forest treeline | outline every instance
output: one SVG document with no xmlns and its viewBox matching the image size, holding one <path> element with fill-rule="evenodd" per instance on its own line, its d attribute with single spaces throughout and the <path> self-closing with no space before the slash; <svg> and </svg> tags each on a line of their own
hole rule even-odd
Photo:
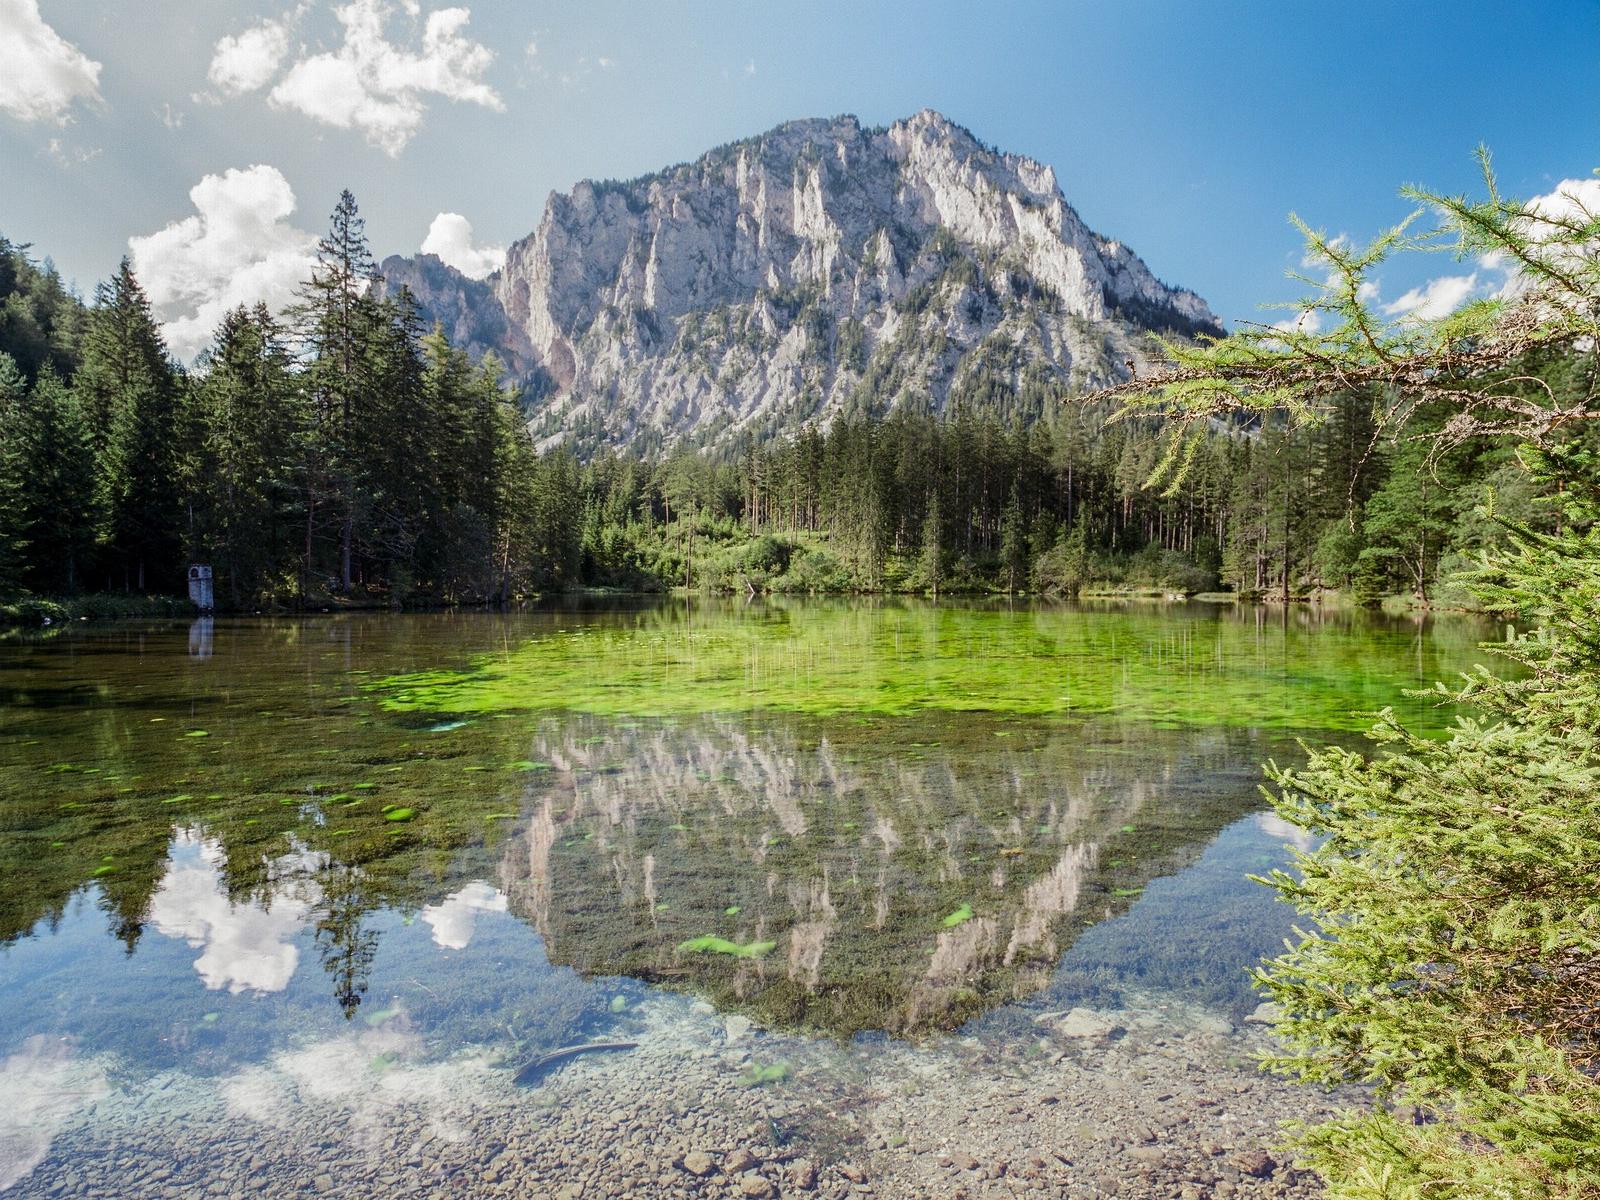
<svg viewBox="0 0 1600 1200">
<path fill-rule="evenodd" d="M 687 449 L 642 460 L 608 452 L 583 463 L 560 447 L 537 453 L 518 398 L 492 357 L 477 365 L 422 320 L 408 292 L 380 290 L 354 198 L 343 193 L 297 307 L 279 319 L 260 306 L 229 312 L 193 370 L 172 361 L 149 302 L 126 259 L 86 305 L 23 246 L 0 239 L 0 595 L 183 594 L 188 562 L 211 563 L 221 607 L 494 603 L 587 585 L 634 589 L 1028 591 L 1071 595 L 1091 586 L 1300 598 L 1333 588 L 1365 600 L 1398 591 L 1429 602 L 1441 577 L 1494 535 L 1475 510 L 1492 486 L 1502 514 L 1533 524 L 1549 519 L 1504 444 L 1467 444 L 1432 462 L 1419 413 L 1402 442 L 1379 437 L 1373 397 L 1335 397 L 1318 424 L 1213 422 L 1174 494 L 1145 487 L 1172 431 L 1155 419 L 1111 421 L 1109 408 L 1063 399 L 1033 423 L 999 416 L 1009 406 L 977 400 L 940 415 L 911 411 L 844 419 L 781 441 L 716 453 Z M 1561 362 L 1544 373 L 1560 389 Z"/>
</svg>

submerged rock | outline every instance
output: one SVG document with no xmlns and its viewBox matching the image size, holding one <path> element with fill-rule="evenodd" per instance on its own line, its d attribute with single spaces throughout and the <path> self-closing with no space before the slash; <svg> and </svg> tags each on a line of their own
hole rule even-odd
<svg viewBox="0 0 1600 1200">
<path fill-rule="evenodd" d="M 711 1173 L 715 1165 L 709 1154 L 698 1150 L 693 1150 L 684 1155 L 681 1161 L 682 1168 L 690 1174 L 699 1177 L 703 1177 Z"/>
</svg>

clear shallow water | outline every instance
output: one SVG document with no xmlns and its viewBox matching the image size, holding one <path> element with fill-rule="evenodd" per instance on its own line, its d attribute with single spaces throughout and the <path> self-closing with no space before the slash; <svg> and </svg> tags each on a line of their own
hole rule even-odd
<svg viewBox="0 0 1600 1200">
<path fill-rule="evenodd" d="M 821 604 L 722 605 L 77 628 L 0 647 L 0 1091 L 0 1185 L 22 1194 L 86 1195 L 109 1179 L 130 1196 L 178 1186 L 262 1191 L 263 1178 L 220 1173 L 216 1157 L 262 1159 L 268 1193 L 436 1186 L 490 1194 L 504 1181 L 619 1195 L 623 1179 L 517 1141 L 517 1123 L 562 1089 L 660 1075 L 643 1099 L 662 1137 L 699 1136 L 709 1120 L 823 1160 L 875 1149 L 838 1123 L 844 1100 L 891 1069 L 915 1074 L 955 1052 L 1029 1056 L 1061 1011 L 1113 1013 L 1159 1042 L 1172 1024 L 1230 1030 L 1255 1006 L 1243 972 L 1283 937 L 1288 917 L 1243 876 L 1283 861 L 1286 831 L 1261 813 L 1259 762 L 1297 756 L 1296 736 L 1349 739 L 1366 721 L 1351 712 L 1396 702 L 1412 721 L 1438 728 L 1446 717 L 1400 695 L 1479 660 L 1480 626 L 1193 607 L 1039 608 Z M 598 1038 L 638 1041 L 634 1054 L 582 1059 L 520 1090 L 509 1078 L 537 1053 Z M 806 1095 L 839 1095 L 828 1120 L 785 1109 Z M 670 1162 L 641 1195 L 696 1184 Z M 151 1149 L 192 1120 L 188 1154 Z M 529 1176 L 487 1165 L 514 1148 Z M 277 1173 L 271 1149 L 289 1144 L 297 1164 Z M 164 1153 L 190 1174 L 155 1176 Z M 424 1156 L 429 1137 L 458 1149 Z"/>
</svg>

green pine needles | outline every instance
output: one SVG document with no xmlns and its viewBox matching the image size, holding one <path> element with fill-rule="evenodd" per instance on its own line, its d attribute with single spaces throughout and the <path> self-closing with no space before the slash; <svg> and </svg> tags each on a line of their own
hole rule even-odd
<svg viewBox="0 0 1600 1200">
<path fill-rule="evenodd" d="M 1521 669 L 1505 676 L 1483 668 L 1440 696 L 1476 707 L 1482 717 L 1461 722 L 1448 741 L 1416 736 L 1386 714 L 1373 731 L 1382 753 L 1366 756 L 1332 748 L 1319 751 L 1299 770 L 1272 769 L 1279 814 L 1325 839 L 1267 881 L 1314 922 L 1313 930 L 1260 973 L 1259 980 L 1284 1012 L 1278 1030 L 1287 1047 L 1270 1065 L 1320 1083 L 1356 1080 L 1377 1084 L 1383 1104 L 1300 1133 L 1302 1150 L 1339 1198 L 1577 1196 L 1600 1195 L 1600 726 L 1600 536 L 1592 524 L 1586 533 L 1555 536 L 1517 531 L 1512 550 L 1489 557 L 1471 582 L 1486 604 L 1520 611 L 1540 623 L 1491 648 Z"/>
<path fill-rule="evenodd" d="M 1210 423 L 1269 417 L 1291 428 L 1325 421 L 1331 397 L 1367 397 L 1387 434 L 1417 448 L 1416 463 L 1385 510 L 1394 527 L 1393 549 L 1423 581 L 1434 514 L 1427 493 L 1475 446 L 1519 447 L 1508 482 L 1546 507 L 1548 520 L 1498 519 L 1490 494 L 1480 524 L 1498 532 L 1460 581 L 1483 607 L 1512 617 L 1504 642 L 1488 647 L 1510 670 L 1479 669 L 1437 696 L 1476 711 L 1444 740 L 1416 735 L 1386 711 L 1373 730 L 1374 753 L 1319 748 L 1300 769 L 1269 768 L 1279 813 L 1321 840 L 1265 881 L 1307 918 L 1298 940 L 1258 972 L 1258 981 L 1280 1008 L 1281 1050 L 1267 1065 L 1319 1084 L 1372 1084 L 1377 1102 L 1295 1132 L 1300 1152 L 1340 1200 L 1519 1200 L 1600 1196 L 1600 427 L 1600 216 L 1582 187 L 1528 205 L 1500 197 L 1484 154 L 1485 201 L 1407 190 L 1439 218 L 1433 232 L 1415 235 L 1409 222 L 1364 249 L 1306 230 L 1310 257 L 1322 270 L 1297 320 L 1173 350 L 1173 373 L 1118 389 L 1134 412 L 1160 411 L 1179 419 L 1152 485 L 1184 480 L 1198 432 Z M 1385 318 L 1372 273 L 1393 254 L 1435 246 L 1510 268 L 1501 292 L 1434 319 Z"/>
</svg>

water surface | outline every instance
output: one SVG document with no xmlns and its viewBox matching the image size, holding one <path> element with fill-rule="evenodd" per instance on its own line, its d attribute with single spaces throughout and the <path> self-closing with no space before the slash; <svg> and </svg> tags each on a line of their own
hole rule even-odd
<svg viewBox="0 0 1600 1200">
<path fill-rule="evenodd" d="M 1201 606 L 1015 607 L 824 603 L 659 605 L 476 614 L 83 626 L 0 645 L 0 1058 L 0 1186 L 63 1196 L 93 1190 L 77 1163 L 93 1160 L 128 1194 L 159 1194 L 179 1177 L 132 1163 L 185 1120 L 210 1132 L 176 1160 L 194 1185 L 259 1191 L 262 1178 L 217 1176 L 202 1152 L 209 1138 L 268 1166 L 288 1127 L 317 1108 L 324 1133 L 266 1191 L 451 1186 L 468 1195 L 510 1180 L 603 1193 L 615 1180 L 567 1162 L 495 1170 L 532 1098 L 704 1053 L 733 1090 L 719 1108 L 703 1084 L 660 1136 L 783 1106 L 786 1091 L 849 1093 L 892 1062 L 911 1073 L 964 1045 L 995 1055 L 1032 1054 L 1056 1012 L 1145 1012 L 1154 1038 L 1173 1020 L 1233 1029 L 1255 1006 L 1244 971 L 1283 937 L 1288 916 L 1243 875 L 1283 862 L 1288 831 L 1262 813 L 1260 762 L 1298 756 L 1298 738 L 1354 740 L 1380 705 L 1436 730 L 1449 716 L 1401 693 L 1479 662 L 1478 625 Z M 538 1053 L 599 1038 L 639 1042 L 635 1066 L 584 1059 L 518 1090 L 509 1079 Z M 824 1161 L 871 1150 L 841 1128 L 785 1116 L 759 1137 Z M 430 1136 L 467 1149 L 425 1157 L 399 1114 L 417 1110 Z M 667 1164 L 675 1189 L 697 1178 Z"/>
</svg>

